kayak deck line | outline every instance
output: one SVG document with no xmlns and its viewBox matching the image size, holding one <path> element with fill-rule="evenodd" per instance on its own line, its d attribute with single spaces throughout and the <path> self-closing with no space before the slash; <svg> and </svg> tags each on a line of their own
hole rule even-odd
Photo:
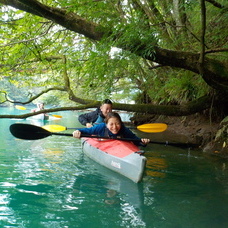
<svg viewBox="0 0 228 228">
<path fill-rule="evenodd" d="M 111 155 L 121 158 L 125 157 L 133 152 L 133 151 L 138 153 L 139 149 L 136 145 L 131 142 L 127 142 L 123 143 L 122 141 L 118 140 L 105 140 L 103 141 L 90 138 L 86 141 L 92 146 Z M 118 150 L 115 149 L 118 147 Z"/>
</svg>

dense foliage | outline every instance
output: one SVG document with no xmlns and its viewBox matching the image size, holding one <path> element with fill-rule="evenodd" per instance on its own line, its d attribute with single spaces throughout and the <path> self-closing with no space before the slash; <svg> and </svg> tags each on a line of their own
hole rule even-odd
<svg viewBox="0 0 228 228">
<path fill-rule="evenodd" d="M 0 79 L 10 83 L 15 86 L 7 86 L 6 83 L 0 85 L 0 91 L 6 91 L 11 99 L 24 102 L 48 88 L 53 88 L 44 99 L 50 102 L 58 103 L 57 97 L 67 103 L 67 92 L 73 92 L 75 97 L 101 100 L 107 96 L 112 98 L 116 101 L 125 101 L 134 100 L 138 102 L 157 104 L 183 104 L 192 101 L 212 92 L 214 89 L 208 81 L 194 70 L 187 70 L 183 67 L 175 67 L 175 63 L 159 64 L 159 61 L 151 61 L 156 53 L 156 46 L 166 49 L 181 52 L 201 53 L 203 45 L 208 52 L 207 57 L 223 62 L 227 59 L 227 1 L 223 0 L 217 1 L 200 1 L 170 0 L 158 1 L 154 0 L 104 1 L 71 0 L 63 1 L 42 0 L 38 1 L 32 0 L 28 2 L 23 0 L 2 2 L 0 13 L 1 31 L 0 35 L 1 61 Z M 70 26 L 72 14 L 80 19 L 78 23 L 88 22 L 95 26 L 96 30 L 88 32 L 83 24 L 77 33 Z M 56 18 L 50 21 L 42 10 L 38 8 L 39 2 L 48 7 L 52 7 L 56 12 Z M 57 16 L 63 13 L 67 11 L 66 20 L 59 25 Z M 201 4 L 206 3 L 206 15 L 204 18 Z M 15 88 L 25 91 L 22 96 L 18 96 Z M 204 42 L 202 40 L 202 31 L 205 31 Z M 204 29 L 202 23 L 203 18 L 206 19 Z M 39 13 L 33 12 L 32 5 Z M 59 89 L 63 92 L 52 92 Z M 226 82 L 227 76 L 223 76 Z"/>
</svg>

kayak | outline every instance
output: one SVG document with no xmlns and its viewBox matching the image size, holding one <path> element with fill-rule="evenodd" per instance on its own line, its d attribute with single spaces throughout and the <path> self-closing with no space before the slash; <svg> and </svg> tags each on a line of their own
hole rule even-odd
<svg viewBox="0 0 228 228">
<path fill-rule="evenodd" d="M 93 160 L 109 169 L 118 173 L 130 179 L 136 183 L 140 182 L 142 179 L 146 164 L 146 157 L 142 155 L 144 152 L 142 151 L 135 145 L 131 142 L 118 140 L 99 140 L 95 138 L 82 138 L 82 148 L 85 154 Z"/>
<path fill-rule="evenodd" d="M 46 121 L 52 120 L 61 119 L 54 116 L 46 115 L 42 113 L 40 114 L 39 114 L 26 118 L 27 120 L 31 120 Z"/>
<path fill-rule="evenodd" d="M 44 121 L 45 120 L 49 120 L 49 116 L 42 113 L 40 114 L 38 114 L 28 118 L 31 119 Z"/>
</svg>

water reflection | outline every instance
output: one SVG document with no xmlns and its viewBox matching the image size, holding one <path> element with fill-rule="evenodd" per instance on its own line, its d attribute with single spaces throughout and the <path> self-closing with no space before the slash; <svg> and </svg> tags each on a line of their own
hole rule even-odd
<svg viewBox="0 0 228 228">
<path fill-rule="evenodd" d="M 1 226 L 1 221 L 3 221 L 9 224 L 14 224 L 15 219 L 14 212 L 8 205 L 10 201 L 10 194 L 7 193 L 7 190 L 4 194 L 0 194 L 0 224 Z M 0 188 L 1 190 L 1 186 Z"/>
<path fill-rule="evenodd" d="M 101 208 L 111 208 L 114 210 L 119 209 L 115 212 L 118 214 L 112 214 L 110 218 L 109 225 L 111 221 L 114 218 L 113 224 L 115 224 L 117 217 L 121 217 L 121 226 L 125 226 L 131 224 L 132 226 L 136 226 L 144 224 L 142 217 L 142 207 L 144 202 L 143 193 L 142 195 L 143 188 L 143 184 L 136 184 L 130 180 L 120 175 L 101 166 L 85 156 L 85 161 L 89 169 L 86 174 L 82 176 L 78 176 L 74 184 L 73 188 L 81 195 L 86 195 L 85 200 L 81 202 L 86 205 L 86 200 L 89 196 L 87 195 L 94 196 L 98 194 L 100 199 L 99 204 Z M 95 201 L 94 204 L 98 204 Z"/>
<path fill-rule="evenodd" d="M 164 178 L 166 175 L 166 171 L 168 166 L 167 162 L 164 158 L 158 157 L 147 156 L 146 174 L 148 176 L 150 176 L 156 178 Z"/>
<path fill-rule="evenodd" d="M 206 158 L 199 152 L 185 150 L 167 146 L 148 145 L 145 149 L 145 155 L 148 159 L 145 176 L 142 183 L 136 184 L 124 177 L 99 165 L 84 155 L 81 149 L 80 141 L 69 137 L 50 136 L 44 139 L 35 141 L 19 140 L 12 137 L 8 130 L 10 125 L 19 120 L 0 120 L 1 128 L 0 161 L 0 227 L 12 227 L 35 228 L 54 227 L 58 228 L 69 227 L 155 227 L 163 228 L 170 227 L 195 227 L 199 228 L 210 227 L 226 228 L 228 224 L 227 214 L 228 194 L 228 178 L 227 162 L 216 158 Z M 69 114 L 61 113 L 63 117 L 58 124 L 69 127 L 79 126 L 77 120 L 78 112 L 70 112 Z"/>
<path fill-rule="evenodd" d="M 120 202 L 120 199 L 118 198 L 121 194 L 122 199 L 138 208 L 140 208 L 143 202 L 143 199 L 140 190 L 142 190 L 142 185 L 136 184 L 132 181 L 126 178 L 121 175 L 101 166 L 92 160 L 86 157 L 84 157 L 84 162 L 86 162 L 87 173 L 85 173 L 82 177 L 78 177 L 74 185 L 74 188 L 77 189 L 80 187 L 80 191 L 82 191 L 82 187 L 84 186 L 84 179 L 93 179 L 94 181 L 90 182 L 90 183 L 98 181 L 102 183 L 102 187 L 105 189 L 104 191 L 103 200 L 104 198 L 104 203 L 110 204 Z M 83 189 L 87 191 L 89 190 L 85 188 L 84 188 Z M 95 185 L 96 189 L 97 185 Z"/>
</svg>

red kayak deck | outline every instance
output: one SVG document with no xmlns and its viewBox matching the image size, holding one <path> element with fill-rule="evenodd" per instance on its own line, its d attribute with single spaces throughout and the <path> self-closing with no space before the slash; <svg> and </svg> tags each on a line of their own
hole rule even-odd
<svg viewBox="0 0 228 228">
<path fill-rule="evenodd" d="M 126 157 L 126 156 L 136 152 L 140 151 L 140 150 L 136 145 L 131 142 L 124 141 L 118 140 L 101 140 L 90 138 L 86 139 L 86 141 L 94 147 L 104 152 L 117 157 L 122 158 Z"/>
</svg>

